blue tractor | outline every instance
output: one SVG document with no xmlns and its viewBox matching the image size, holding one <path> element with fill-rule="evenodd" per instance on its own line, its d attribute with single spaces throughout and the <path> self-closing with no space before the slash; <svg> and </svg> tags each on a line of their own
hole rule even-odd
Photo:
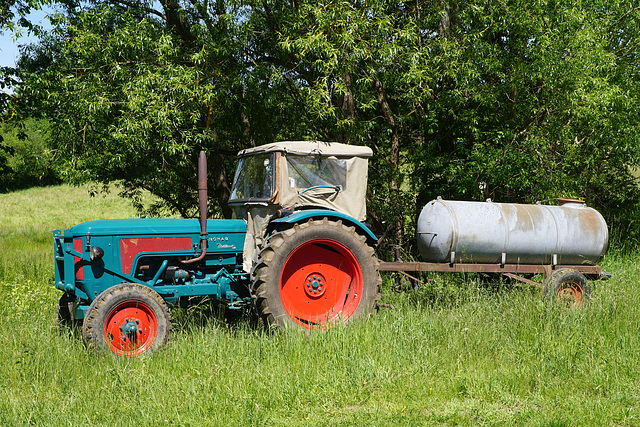
<svg viewBox="0 0 640 427">
<path fill-rule="evenodd" d="M 265 324 L 276 327 L 324 328 L 337 322 L 348 322 L 372 313 L 379 298 L 379 263 L 374 254 L 376 236 L 363 224 L 366 214 L 367 163 L 372 151 L 366 147 L 311 141 L 290 141 L 270 144 L 241 151 L 229 204 L 234 214 L 234 219 L 207 219 L 207 192 L 206 159 L 203 151 L 200 156 L 198 176 L 200 219 L 117 219 L 86 222 L 65 230 L 55 230 L 55 287 L 64 292 L 56 309 L 59 321 L 82 321 L 82 335 L 86 346 L 132 357 L 155 351 L 166 343 L 171 331 L 171 307 L 188 305 L 205 297 L 221 300 L 233 309 L 252 305 Z"/>
</svg>

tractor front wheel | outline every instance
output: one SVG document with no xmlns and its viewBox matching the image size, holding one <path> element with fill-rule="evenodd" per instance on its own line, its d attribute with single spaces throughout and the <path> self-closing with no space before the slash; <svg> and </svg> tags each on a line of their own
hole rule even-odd
<svg viewBox="0 0 640 427">
<path fill-rule="evenodd" d="M 108 350 L 119 356 L 134 357 L 157 350 L 166 344 L 171 328 L 170 314 L 166 304 L 160 295 L 150 288 L 143 285 L 132 283 L 125 283 L 110 288 L 98 295 L 89 308 L 83 324 L 82 333 L 86 347 L 93 347 L 99 350 Z"/>
<path fill-rule="evenodd" d="M 381 281 L 378 271 L 379 264 L 372 249 L 366 242 L 366 238 L 356 233 L 354 228 L 324 218 L 320 221 L 310 221 L 275 234 L 270 237 L 260 252 L 256 266 L 252 273 L 253 284 L 252 288 L 257 312 L 266 324 L 279 327 L 296 326 L 308 329 L 324 328 L 328 325 L 339 322 L 346 322 L 369 314 L 374 311 L 376 302 L 379 298 L 379 286 Z"/>
<path fill-rule="evenodd" d="M 75 297 L 66 293 L 61 296 L 57 305 L 56 304 L 54 319 L 54 325 L 58 328 L 69 328 L 73 327 L 76 322 L 73 318 L 73 306 L 75 302 Z"/>
</svg>

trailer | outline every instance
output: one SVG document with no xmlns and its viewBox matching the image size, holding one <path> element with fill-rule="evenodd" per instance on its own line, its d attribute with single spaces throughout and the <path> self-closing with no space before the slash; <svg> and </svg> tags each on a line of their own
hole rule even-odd
<svg viewBox="0 0 640 427">
<path fill-rule="evenodd" d="M 417 223 L 417 241 L 421 258 L 428 262 L 381 262 L 380 271 L 409 272 L 472 273 L 499 274 L 518 281 L 543 288 L 545 296 L 559 299 L 573 306 L 580 306 L 592 291 L 588 280 L 606 279 L 610 276 L 598 265 L 608 248 L 608 230 L 604 218 L 595 210 L 587 207 L 583 200 L 558 198 L 558 205 L 494 203 L 490 200 L 483 202 L 453 201 L 437 198 L 424 206 Z M 545 278 L 543 283 L 535 282 L 523 275 L 543 274 Z"/>
</svg>

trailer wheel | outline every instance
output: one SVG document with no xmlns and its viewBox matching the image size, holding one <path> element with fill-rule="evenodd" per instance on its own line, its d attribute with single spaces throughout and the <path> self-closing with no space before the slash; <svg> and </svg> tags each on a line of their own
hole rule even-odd
<svg viewBox="0 0 640 427">
<path fill-rule="evenodd" d="M 555 271 L 544 280 L 544 288 L 545 298 L 568 307 L 581 307 L 586 300 L 590 297 L 591 291 L 591 287 L 586 277 L 581 273 L 572 269 L 560 269 Z"/>
<path fill-rule="evenodd" d="M 252 273 L 252 293 L 258 314 L 267 325 L 280 327 L 296 326 L 308 329 L 323 328 L 333 323 L 350 321 L 372 313 L 379 298 L 379 287 L 381 280 L 378 271 L 379 264 L 371 247 L 367 245 L 365 237 L 356 233 L 354 228 L 343 225 L 341 221 L 334 222 L 325 218 L 320 221 L 311 220 L 275 234 L 270 237 L 258 255 L 258 261 Z"/>
<path fill-rule="evenodd" d="M 109 350 L 118 356 L 135 357 L 157 350 L 166 344 L 171 329 L 170 314 L 166 304 L 160 295 L 150 288 L 143 285 L 132 283 L 126 283 L 109 288 L 96 297 L 89 308 L 83 324 L 82 333 L 84 342 L 87 347 L 93 347 L 99 350 Z"/>
</svg>

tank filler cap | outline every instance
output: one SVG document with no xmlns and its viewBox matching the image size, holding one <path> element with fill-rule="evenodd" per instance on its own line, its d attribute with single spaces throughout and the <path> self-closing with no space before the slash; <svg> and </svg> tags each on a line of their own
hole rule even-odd
<svg viewBox="0 0 640 427">
<path fill-rule="evenodd" d="M 560 206 L 565 206 L 567 205 L 577 207 L 582 207 L 586 206 L 586 202 L 582 200 L 577 199 L 563 198 L 557 198 L 557 200 Z"/>
</svg>

